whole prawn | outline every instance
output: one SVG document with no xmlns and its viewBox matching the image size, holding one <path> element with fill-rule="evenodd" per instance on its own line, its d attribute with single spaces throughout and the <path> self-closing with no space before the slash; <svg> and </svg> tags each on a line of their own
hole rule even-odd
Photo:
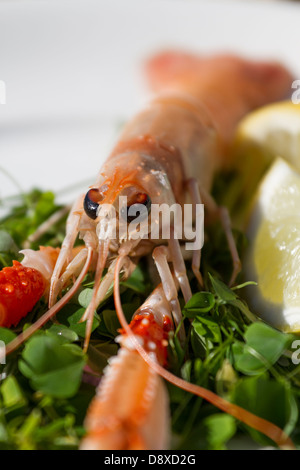
<svg viewBox="0 0 300 470">
<path fill-rule="evenodd" d="M 180 289 L 186 302 L 192 297 L 191 289 L 179 240 L 174 237 L 174 227 L 170 227 L 170 240 L 145 240 L 141 237 L 110 238 L 111 217 L 100 209 L 106 204 L 116 204 L 120 196 L 126 196 L 129 202 L 124 214 L 129 222 L 129 209 L 138 203 L 144 205 L 149 215 L 152 204 L 166 203 L 170 206 L 176 202 L 182 206 L 189 200 L 193 206 L 204 203 L 208 219 L 219 218 L 224 228 L 233 262 L 232 285 L 240 268 L 240 262 L 231 231 L 230 220 L 226 209 L 218 206 L 210 195 L 213 179 L 217 171 L 230 166 L 229 147 L 238 121 L 249 111 L 270 102 L 284 99 L 289 93 L 292 80 L 291 74 L 278 64 L 250 62 L 234 56 L 220 56 L 201 58 L 183 53 L 166 52 L 155 57 L 147 63 L 148 76 L 156 95 L 147 107 L 127 124 L 117 144 L 103 166 L 93 186 L 75 204 L 67 220 L 66 236 L 57 259 L 49 286 L 49 311 L 34 324 L 6 347 L 8 354 L 52 316 L 71 298 L 88 270 L 95 269 L 95 281 L 92 299 L 82 319 L 87 321 L 85 350 L 89 342 L 94 312 L 113 282 L 116 311 L 123 329 L 119 339 L 121 346 L 117 358 L 112 359 L 89 410 L 86 421 L 87 434 L 80 448 L 132 449 L 151 448 L 167 448 L 169 444 L 167 394 L 161 376 L 180 387 L 205 398 L 220 408 L 269 436 L 278 444 L 292 447 L 292 443 L 279 428 L 205 389 L 186 382 L 166 370 L 166 350 L 168 342 L 168 332 L 181 324 L 181 311 L 177 294 Z M 141 257 L 151 253 L 157 268 L 161 283 L 137 311 L 130 325 L 125 321 L 119 294 L 119 280 L 130 276 Z M 192 252 L 192 270 L 201 285 L 202 279 L 200 271 L 201 249 Z M 72 288 L 57 302 L 58 296 L 68 281 L 74 277 L 78 277 Z M 78 234 L 86 245 L 74 256 L 73 247 Z M 108 236 L 100 236 L 105 228 Z M 31 256 L 27 250 L 27 266 Z M 121 211 L 116 217 L 122 219 Z M 181 338 L 185 335 L 181 327 Z"/>
</svg>

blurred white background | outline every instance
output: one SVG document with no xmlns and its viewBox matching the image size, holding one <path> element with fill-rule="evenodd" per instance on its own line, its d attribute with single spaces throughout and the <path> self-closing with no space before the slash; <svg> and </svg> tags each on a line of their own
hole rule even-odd
<svg viewBox="0 0 300 470">
<path fill-rule="evenodd" d="M 141 71 L 142 60 L 148 55 L 165 48 L 179 48 L 207 54 L 216 51 L 231 51 L 251 57 L 277 59 L 289 66 L 295 73 L 296 78 L 300 78 L 299 46 L 300 42 L 300 4 L 287 2 L 226 0 L 193 1 L 189 0 L 72 0 L 24 1 L 0 2 L 0 79 L 6 83 L 6 104 L 0 105 L 0 167 L 11 174 L 25 191 L 35 186 L 58 191 L 78 183 L 77 192 L 91 184 L 114 142 L 121 124 L 142 106 L 148 95 Z M 1 170 L 0 175 L 0 198 L 17 193 L 17 188 Z"/>
</svg>

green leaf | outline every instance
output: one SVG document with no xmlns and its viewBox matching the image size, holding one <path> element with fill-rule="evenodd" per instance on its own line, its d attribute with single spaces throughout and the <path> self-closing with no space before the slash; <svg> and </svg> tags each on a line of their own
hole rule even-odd
<svg viewBox="0 0 300 470">
<path fill-rule="evenodd" d="M 85 337 L 86 329 L 86 321 L 82 322 L 80 322 L 81 319 L 85 311 L 85 308 L 78 308 L 73 314 L 68 317 L 68 322 L 70 326 L 70 330 L 71 329 L 79 336 L 83 338 Z M 99 318 L 96 312 L 94 315 L 92 326 L 92 332 L 99 326 L 100 322 Z"/>
<path fill-rule="evenodd" d="M 46 329 L 46 334 L 49 334 L 54 335 L 58 338 L 61 343 L 70 343 L 78 341 L 78 336 L 76 332 L 74 330 L 70 329 L 63 325 L 61 325 L 53 324 L 47 331 Z"/>
<path fill-rule="evenodd" d="M 235 299 L 236 299 L 236 295 L 233 293 L 231 289 L 226 286 L 223 282 L 211 276 L 209 272 L 209 277 L 212 284 L 213 289 L 220 299 L 227 303 Z"/>
<path fill-rule="evenodd" d="M 4 230 L 0 230 L 0 253 L 8 253 L 6 252 L 18 253 L 19 250 L 16 244 L 11 236 L 8 232 Z"/>
<path fill-rule="evenodd" d="M 126 281 L 122 281 L 120 284 L 124 286 L 133 290 L 138 293 L 144 293 L 146 292 L 148 287 L 145 281 L 145 275 L 141 268 L 142 267 L 137 266 L 131 275 Z"/>
<path fill-rule="evenodd" d="M 286 348 L 288 348 L 294 337 L 290 335 L 281 332 L 264 323 L 260 322 L 257 322 L 249 326 L 245 334 L 245 337 L 247 344 L 257 351 L 268 360 L 272 364 L 276 362 L 282 354 Z"/>
<path fill-rule="evenodd" d="M 0 448 L 2 451 L 1 447 L 1 443 L 9 441 L 8 440 L 8 433 L 4 424 L 0 422 Z"/>
<path fill-rule="evenodd" d="M 53 439 L 57 436 L 58 432 L 63 431 L 66 429 L 71 428 L 74 424 L 74 416 L 71 414 L 67 414 L 65 417 L 56 419 L 56 420 L 42 427 L 39 427 L 35 429 L 35 438 L 39 441 L 41 441 L 47 439 Z"/>
<path fill-rule="evenodd" d="M 5 218 L 1 220 L 1 227 L 10 234 L 18 246 L 21 246 L 24 241 L 27 240 L 28 236 L 36 230 L 44 221 L 48 219 L 50 215 L 60 208 L 54 201 L 54 195 L 51 191 L 43 192 L 37 189 L 34 189 L 28 193 L 20 195 L 17 205 L 12 208 L 10 213 Z M 33 243 L 32 248 L 37 248 L 41 244 L 45 246 L 49 245 L 49 241 L 54 238 L 56 246 L 59 242 L 58 239 L 62 237 L 64 232 L 62 223 L 59 231 L 58 225 L 50 227 L 48 233 L 43 235 L 37 242 Z"/>
<path fill-rule="evenodd" d="M 249 309 L 245 303 L 241 300 L 238 297 L 234 292 L 221 281 L 213 277 L 209 274 L 210 279 L 214 290 L 219 298 L 223 303 L 228 304 L 237 308 L 251 321 L 256 321 L 256 317 Z M 244 283 L 243 285 L 235 287 L 237 288 L 242 287 L 250 283 Z"/>
<path fill-rule="evenodd" d="M 183 310 L 183 315 L 188 318 L 195 318 L 198 314 L 202 313 L 206 313 L 213 309 L 215 303 L 215 299 L 212 293 L 208 292 L 199 292 L 192 296 L 192 297 L 186 304 Z"/>
<path fill-rule="evenodd" d="M 81 349 L 77 346 L 73 344 L 62 344 L 58 338 L 50 334 L 33 337 L 27 342 L 19 362 L 19 368 L 22 374 L 30 379 L 30 383 L 33 388 L 54 397 L 65 398 L 73 396 L 79 388 L 83 368 L 85 363 L 85 358 Z"/>
<path fill-rule="evenodd" d="M 16 334 L 12 331 L 6 328 L 0 327 L 0 340 L 4 342 L 6 345 L 10 342 L 15 338 L 16 338 Z"/>
<path fill-rule="evenodd" d="M 247 305 L 241 300 L 237 298 L 235 299 L 228 302 L 228 303 L 233 306 L 237 308 L 252 322 L 256 322 L 257 320 L 257 319 L 254 314 L 250 311 Z"/>
<path fill-rule="evenodd" d="M 292 341 L 293 337 L 290 335 L 279 332 L 267 324 L 260 322 L 256 322 L 249 326 L 245 334 L 245 338 L 246 344 L 235 343 L 232 348 L 234 356 L 235 364 L 236 369 L 248 375 L 260 374 L 276 363 L 285 350 L 288 348 Z"/>
<path fill-rule="evenodd" d="M 196 320 L 195 318 L 192 324 L 192 325 L 197 335 L 201 337 L 205 337 L 213 342 L 217 342 L 217 343 L 221 342 L 222 338 L 220 328 L 217 322 L 212 319 L 211 317 L 204 315 L 197 315 Z"/>
<path fill-rule="evenodd" d="M 78 301 L 81 306 L 86 309 L 89 305 L 91 301 L 93 293 L 93 289 L 87 288 L 83 290 L 82 290 L 79 295 L 78 297 Z"/>
<path fill-rule="evenodd" d="M 31 436 L 41 423 L 41 411 L 38 409 L 36 407 L 26 419 L 19 432 L 22 437 L 22 439 L 26 439 Z"/>
<path fill-rule="evenodd" d="M 195 357 L 200 358 L 206 357 L 205 356 L 205 349 L 206 351 L 205 345 L 205 341 L 204 337 L 203 337 L 196 332 L 194 328 L 192 328 L 191 333 L 191 344 Z"/>
<path fill-rule="evenodd" d="M 225 444 L 235 435 L 236 431 L 236 424 L 235 419 L 231 416 L 227 414 L 218 413 L 209 416 L 203 420 L 205 426 L 207 430 L 207 439 L 209 444 L 209 448 L 213 450 L 218 450 L 225 449 Z"/>
<path fill-rule="evenodd" d="M 181 369 L 181 375 L 184 380 L 188 382 L 191 382 L 191 378 L 192 362 L 191 360 L 187 360 L 183 365 Z"/>
<path fill-rule="evenodd" d="M 119 334 L 119 330 L 121 326 L 115 311 L 110 309 L 106 309 L 101 312 L 101 315 L 103 320 L 103 324 L 102 326 L 102 321 L 100 325 L 101 331 L 103 331 L 103 325 L 104 327 L 104 332 L 107 332 L 110 337 L 114 338 Z"/>
<path fill-rule="evenodd" d="M 102 321 L 100 323 L 100 329 L 102 333 L 109 337 L 114 338 L 121 333 L 119 333 L 121 326 L 115 310 L 107 309 L 101 311 L 100 316 Z M 138 306 L 135 301 L 131 303 L 123 303 L 123 311 L 128 322 L 130 322 L 133 314 L 136 310 Z"/>
<path fill-rule="evenodd" d="M 272 422 L 283 430 L 286 426 L 290 433 L 294 428 L 298 418 L 298 408 L 295 399 L 291 390 L 285 382 L 281 382 L 270 379 L 265 375 L 257 377 L 248 377 L 240 380 L 234 388 L 231 397 L 233 402 L 260 417 Z M 253 438 L 264 444 L 269 444 L 272 442 L 260 433 L 252 429 L 247 427 Z"/>
<path fill-rule="evenodd" d="M 33 219 L 37 226 L 40 224 L 54 212 L 56 208 L 56 206 L 54 203 L 55 196 L 54 196 L 53 192 L 47 191 L 43 193 L 42 193 L 38 199 L 35 206 L 35 211 L 33 215 Z"/>
<path fill-rule="evenodd" d="M 171 335 L 169 339 L 169 345 L 171 348 L 172 352 L 176 359 L 176 365 L 181 365 L 184 358 L 184 355 L 185 353 L 177 336 L 175 335 Z"/>
<path fill-rule="evenodd" d="M 25 406 L 27 402 L 26 398 L 24 397 L 17 381 L 14 376 L 11 375 L 5 379 L 0 388 L 0 390 L 3 400 L 3 405 L 7 408 L 17 408 Z"/>
<path fill-rule="evenodd" d="M 85 337 L 86 326 L 86 322 L 80 322 L 81 319 L 85 311 L 85 308 L 81 307 L 77 304 L 68 304 L 58 313 L 57 318 L 59 322 L 68 327 L 69 330 L 74 332 L 80 337 Z M 94 313 L 92 328 L 92 333 L 99 325 L 100 321 L 97 313 Z"/>
<path fill-rule="evenodd" d="M 257 375 L 263 373 L 267 368 L 266 363 L 262 362 L 258 357 L 254 355 L 256 351 L 252 351 L 250 348 L 248 351 L 244 344 L 240 343 L 234 343 L 232 346 L 232 351 L 234 359 L 234 363 L 235 369 L 247 375 Z"/>
</svg>

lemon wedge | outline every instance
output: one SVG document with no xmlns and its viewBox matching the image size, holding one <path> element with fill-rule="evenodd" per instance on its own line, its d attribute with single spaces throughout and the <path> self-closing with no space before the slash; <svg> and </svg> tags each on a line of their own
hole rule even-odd
<svg viewBox="0 0 300 470">
<path fill-rule="evenodd" d="M 237 130 L 235 145 L 247 149 L 253 156 L 253 151 L 260 150 L 266 161 L 275 156 L 280 156 L 287 160 L 300 171 L 300 105 L 293 104 L 291 100 L 281 102 L 265 106 L 247 115 L 240 123 Z"/>
<path fill-rule="evenodd" d="M 264 177 L 257 191 L 247 230 L 247 234 L 249 241 L 249 247 L 244 260 L 244 271 L 247 278 L 257 282 L 258 286 L 255 290 L 248 288 L 247 300 L 254 311 L 266 321 L 279 329 L 289 332 L 300 332 L 300 173 L 279 156 Z"/>
<path fill-rule="evenodd" d="M 244 214 L 248 211 L 255 192 L 259 182 L 277 156 L 280 156 L 291 164 L 300 171 L 300 105 L 293 104 L 291 101 L 285 101 L 265 106 L 257 110 L 250 113 L 240 121 L 235 137 L 231 154 L 232 158 L 232 168 L 237 172 L 238 176 L 236 179 L 235 187 L 229 188 L 227 197 L 228 201 L 235 201 L 233 208 L 237 215 L 238 225 L 242 226 Z"/>
</svg>

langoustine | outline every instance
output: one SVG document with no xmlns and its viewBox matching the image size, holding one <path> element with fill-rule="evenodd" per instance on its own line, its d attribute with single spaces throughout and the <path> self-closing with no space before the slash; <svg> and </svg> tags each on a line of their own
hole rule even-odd
<svg viewBox="0 0 300 470">
<path fill-rule="evenodd" d="M 117 339 L 121 346 L 117 355 L 110 360 L 95 396 L 90 405 L 85 421 L 85 426 L 87 433 L 80 446 L 81 450 L 95 449 L 99 450 L 112 449 L 140 450 L 147 449 L 168 449 L 170 444 L 170 421 L 167 390 L 163 381 L 160 377 L 143 359 L 137 352 L 131 338 L 123 329 Z M 141 308 L 136 312 L 130 325 L 131 330 L 135 338 L 157 363 L 165 367 L 167 363 L 168 332 L 174 327 L 169 306 L 160 284 Z"/>
<path fill-rule="evenodd" d="M 279 443 L 289 441 L 278 428 L 229 403 L 204 389 L 189 384 L 167 372 L 155 357 L 149 353 L 132 332 L 124 320 L 118 294 L 119 273 L 123 267 L 123 277 L 128 277 L 141 257 L 151 252 L 163 285 L 161 295 L 168 306 L 169 315 L 174 319 L 175 327 L 180 323 L 181 313 L 178 298 L 178 288 L 182 291 L 185 302 L 191 298 L 191 290 L 179 242 L 173 235 L 167 240 L 151 241 L 143 239 L 100 237 L 103 228 L 110 224 L 109 216 L 100 212 L 104 204 L 114 204 L 122 194 L 129 198 L 128 209 L 138 203 L 143 203 L 149 214 L 151 205 L 163 202 L 170 206 L 176 202 L 183 206 L 189 196 L 194 207 L 203 201 L 209 216 L 221 218 L 233 259 L 232 283 L 239 269 L 239 260 L 230 228 L 230 222 L 225 208 L 219 208 L 210 195 L 213 177 L 217 171 L 229 165 L 228 150 L 236 125 L 240 118 L 252 109 L 270 102 L 285 98 L 290 90 L 292 78 L 284 68 L 275 64 L 254 63 L 230 56 L 202 58 L 180 53 L 164 53 L 148 62 L 148 73 L 154 89 L 159 93 L 145 110 L 137 115 L 125 128 L 119 141 L 104 165 L 95 183 L 85 196 L 80 197 L 76 207 L 69 216 L 65 237 L 51 280 L 48 318 L 56 313 L 61 302 L 67 301 L 76 290 L 75 286 L 57 303 L 57 297 L 70 277 L 79 275 L 76 283 L 95 264 L 95 283 L 92 300 L 82 319 L 87 320 L 86 349 L 89 341 L 94 312 L 114 279 L 116 308 L 128 341 L 123 340 L 119 359 L 108 368 L 107 376 L 115 374 L 116 381 L 121 369 L 118 365 L 122 361 L 140 364 L 140 376 L 157 374 L 191 392 L 198 394 L 247 423 L 264 432 Z M 147 447 L 145 438 L 137 440 L 138 431 L 142 432 L 138 425 L 130 432 L 135 439 L 127 440 L 123 431 L 128 428 L 128 421 L 116 416 L 119 428 L 123 426 L 122 439 L 117 446 L 126 447 L 129 441 L 140 444 L 129 444 Z M 192 254 L 192 267 L 195 275 L 201 284 L 200 263 L 200 248 Z M 72 259 L 72 250 L 78 233 L 87 247 Z M 87 426 L 91 430 L 94 422 L 103 422 L 103 406 L 94 406 L 98 416 L 89 420 Z M 109 398 L 106 378 L 100 386 L 99 394 L 104 401 Z M 105 425 L 98 438 L 105 443 L 107 429 Z M 8 346 L 9 352 L 21 343 L 18 339 Z M 108 266 L 108 273 L 103 278 L 103 269 Z M 154 446 L 166 446 L 166 441 L 162 441 Z M 135 351 L 127 346 L 131 339 Z M 161 379 L 157 378 L 156 387 L 160 388 Z M 147 365 L 142 365 L 141 356 Z M 158 324 L 162 319 L 156 316 Z M 133 373 L 132 380 L 138 380 Z M 155 303 L 153 310 L 158 311 Z"/>
</svg>

